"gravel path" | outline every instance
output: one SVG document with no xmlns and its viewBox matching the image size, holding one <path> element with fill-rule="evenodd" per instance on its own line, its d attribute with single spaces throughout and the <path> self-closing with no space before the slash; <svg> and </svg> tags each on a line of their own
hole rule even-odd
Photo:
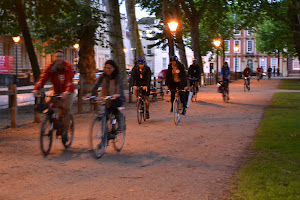
<svg viewBox="0 0 300 200">
<path fill-rule="evenodd" d="M 95 160 L 88 151 L 87 135 L 94 114 L 87 114 L 75 115 L 75 139 L 71 148 L 65 151 L 59 139 L 54 139 L 51 154 L 47 157 L 42 156 L 39 147 L 39 134 L 40 124 L 28 124 L 16 129 L 8 129 L 0 131 L 0 199 L 159 199 L 177 199 L 214 200 L 227 199 L 230 194 L 231 178 L 238 170 L 263 116 L 265 108 L 269 104 L 274 93 L 277 92 L 278 80 L 262 80 L 261 82 L 251 81 L 251 91 L 246 93 L 243 90 L 243 82 L 240 80 L 230 85 L 230 103 L 222 102 L 221 94 L 217 93 L 217 86 L 209 86 L 202 88 L 198 97 L 198 102 L 193 102 L 178 126 L 174 125 L 172 116 L 169 111 L 170 107 L 169 96 L 163 101 L 152 102 L 150 110 L 151 119 L 138 125 L 136 118 L 136 111 L 135 104 L 127 105 L 125 111 L 127 122 L 127 138 L 125 146 L 120 154 L 116 153 L 110 144 L 105 155 L 100 160 Z"/>
</svg>

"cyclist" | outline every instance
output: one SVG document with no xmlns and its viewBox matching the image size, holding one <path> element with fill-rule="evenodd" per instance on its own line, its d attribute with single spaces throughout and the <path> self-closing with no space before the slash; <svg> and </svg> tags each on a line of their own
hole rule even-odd
<svg viewBox="0 0 300 200">
<path fill-rule="evenodd" d="M 188 77 L 191 79 L 197 79 L 193 81 L 190 81 L 190 87 L 192 87 L 194 83 L 198 92 L 198 88 L 200 76 L 201 71 L 200 70 L 200 66 L 198 64 L 196 59 L 194 59 L 193 62 L 192 66 L 191 64 L 188 70 Z"/>
<path fill-rule="evenodd" d="M 72 82 L 73 77 L 74 75 L 74 71 L 69 63 L 64 60 L 64 52 L 61 50 L 57 50 L 54 54 L 54 61 L 47 67 L 37 83 L 35 85 L 33 92 L 35 97 L 37 97 L 40 91 L 44 86 L 48 79 L 53 83 L 53 89 L 48 93 L 53 94 L 62 94 L 62 111 L 64 118 L 64 133 L 57 132 L 57 135 L 63 135 L 67 142 L 67 134 L 70 120 L 69 117 L 70 110 L 72 106 L 74 98 L 74 93 L 75 87 Z M 51 98 L 47 98 L 45 102 L 50 103 Z"/>
<path fill-rule="evenodd" d="M 166 89 L 167 91 L 169 87 L 170 90 L 176 90 L 177 87 L 179 91 L 180 90 L 187 90 L 187 81 L 185 71 L 183 64 L 178 61 L 178 57 L 175 55 L 170 58 L 170 62 L 166 75 L 166 79 L 165 83 L 166 85 Z M 185 115 L 186 113 L 186 101 L 185 92 L 180 92 L 180 98 L 183 105 L 183 108 L 182 115 Z M 170 112 L 173 112 L 173 104 L 175 97 L 175 91 L 171 91 L 171 108 Z"/>
<path fill-rule="evenodd" d="M 123 114 L 119 111 L 118 107 L 120 107 L 124 104 L 125 100 L 125 97 L 123 91 L 122 78 L 120 74 L 118 65 L 112 60 L 108 60 L 105 62 L 104 73 L 100 75 L 92 89 L 89 94 L 88 94 L 84 97 L 89 98 L 92 94 L 93 96 L 101 85 L 102 87 L 100 97 L 111 96 L 111 100 L 107 100 L 106 103 L 106 108 L 115 115 L 119 126 L 117 131 L 123 131 L 124 129 L 124 119 Z"/>
<path fill-rule="evenodd" d="M 243 72 L 243 76 L 246 77 L 247 77 L 248 85 L 249 91 L 250 89 L 250 81 L 251 69 L 249 68 L 249 64 L 247 64 L 245 70 Z M 244 81 L 246 82 L 246 78 Z"/>
<path fill-rule="evenodd" d="M 131 85 L 132 85 L 135 92 L 136 97 L 138 98 L 138 94 L 137 87 L 138 86 L 142 87 L 143 91 L 143 95 L 145 95 L 146 111 L 146 119 L 148 119 L 150 118 L 149 113 L 149 101 L 150 89 L 151 75 L 151 71 L 149 67 L 145 65 L 145 59 L 143 58 L 139 58 L 138 61 L 137 65 L 132 69 L 131 76 Z"/>
<path fill-rule="evenodd" d="M 221 70 L 222 79 L 224 83 L 227 88 L 228 96 L 228 100 L 230 100 L 229 95 L 229 83 L 230 73 L 230 69 L 227 62 L 225 62 Z"/>
</svg>

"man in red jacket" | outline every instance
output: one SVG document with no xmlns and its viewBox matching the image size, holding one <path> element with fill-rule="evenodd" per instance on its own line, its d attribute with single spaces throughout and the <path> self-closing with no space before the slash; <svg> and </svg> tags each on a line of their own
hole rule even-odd
<svg viewBox="0 0 300 200">
<path fill-rule="evenodd" d="M 68 130 L 69 122 L 69 115 L 71 107 L 73 103 L 74 97 L 74 93 L 75 87 L 72 82 L 74 74 L 74 72 L 72 68 L 70 63 L 66 62 L 63 57 L 64 57 L 64 54 L 62 50 L 57 50 L 54 55 L 54 61 L 46 68 L 44 72 L 41 76 L 39 80 L 35 85 L 33 92 L 35 97 L 39 94 L 40 89 L 42 89 L 47 81 L 50 79 L 53 85 L 52 91 L 50 91 L 50 93 L 61 94 L 63 99 L 62 104 L 62 108 L 63 108 L 62 112 L 64 113 L 64 125 L 65 129 L 63 130 L 67 131 Z M 50 99 L 47 99 L 46 102 L 49 102 Z"/>
</svg>

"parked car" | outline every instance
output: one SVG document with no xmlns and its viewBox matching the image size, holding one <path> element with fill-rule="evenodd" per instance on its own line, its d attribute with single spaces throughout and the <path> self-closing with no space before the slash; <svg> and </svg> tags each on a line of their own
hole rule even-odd
<svg viewBox="0 0 300 200">
<path fill-rule="evenodd" d="M 158 78 L 161 79 L 165 79 L 166 77 L 167 69 L 163 69 L 158 75 Z"/>
</svg>

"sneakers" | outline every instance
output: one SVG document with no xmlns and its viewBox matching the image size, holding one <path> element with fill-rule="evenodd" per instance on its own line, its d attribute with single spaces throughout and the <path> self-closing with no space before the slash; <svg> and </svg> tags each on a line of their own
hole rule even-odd
<svg viewBox="0 0 300 200">
<path fill-rule="evenodd" d="M 146 111 L 146 119 L 149 119 L 150 118 L 149 113 L 149 111 Z"/>
</svg>

